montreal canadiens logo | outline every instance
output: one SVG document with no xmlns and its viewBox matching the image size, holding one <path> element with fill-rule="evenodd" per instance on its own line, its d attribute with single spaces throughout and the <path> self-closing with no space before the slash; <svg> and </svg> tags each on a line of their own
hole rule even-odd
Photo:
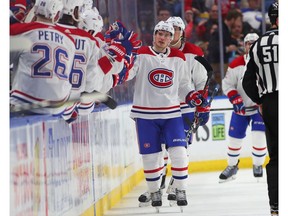
<svg viewBox="0 0 288 216">
<path fill-rule="evenodd" d="M 149 71 L 148 78 L 149 82 L 154 86 L 160 88 L 167 88 L 173 85 L 173 71 L 167 69 L 159 68 L 154 70 L 153 69 L 150 73 Z"/>
</svg>

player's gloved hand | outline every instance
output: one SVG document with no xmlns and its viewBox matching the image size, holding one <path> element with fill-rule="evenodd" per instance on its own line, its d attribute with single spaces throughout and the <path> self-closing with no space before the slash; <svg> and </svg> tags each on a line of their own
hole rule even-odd
<svg viewBox="0 0 288 216">
<path fill-rule="evenodd" d="M 113 87 L 114 87 L 121 84 L 127 80 L 128 79 L 129 71 L 126 67 L 123 67 L 122 71 L 121 72 L 117 74 L 113 74 L 112 76 L 113 78 Z"/>
<path fill-rule="evenodd" d="M 197 107 L 199 106 L 204 107 L 208 106 L 209 103 L 206 98 L 207 98 L 207 92 L 203 97 L 203 91 L 192 91 L 187 94 L 185 102 L 191 107 L 192 107 L 192 108 L 196 106 Z"/>
<path fill-rule="evenodd" d="M 233 108 L 235 113 L 240 115 L 244 115 L 245 113 L 245 106 L 243 102 L 243 98 L 240 96 L 236 90 L 231 90 L 227 95 L 231 103 L 233 104 Z"/>
<path fill-rule="evenodd" d="M 129 69 L 130 70 L 132 68 L 137 57 L 137 54 L 133 53 L 129 55 L 126 54 L 124 58 L 124 63 L 125 67 Z"/>
<path fill-rule="evenodd" d="M 109 56 L 116 60 L 116 61 L 121 62 L 124 57 L 125 57 L 126 51 L 125 46 L 124 48 L 121 44 L 113 43 L 108 47 L 108 52 Z"/>
<path fill-rule="evenodd" d="M 110 25 L 108 30 L 106 31 L 104 35 L 105 41 L 107 43 L 109 43 L 114 39 L 120 36 L 120 33 L 123 37 L 128 31 L 121 21 L 118 20 L 116 21 Z"/>
<path fill-rule="evenodd" d="M 196 110 L 198 117 L 196 117 L 196 124 L 199 124 L 201 126 L 205 125 L 208 122 L 210 114 L 210 106 L 203 107 L 199 106 L 195 108 L 197 109 Z"/>
<path fill-rule="evenodd" d="M 137 40 L 138 34 L 132 31 L 130 31 L 126 33 L 123 38 L 119 39 L 114 39 L 112 43 L 121 44 L 126 50 L 126 54 L 129 55 L 133 52 L 131 51 L 135 52 L 135 50 L 139 49 L 142 44 L 142 42 L 141 40 Z"/>
<path fill-rule="evenodd" d="M 19 7 L 14 6 L 16 7 L 11 7 L 10 10 L 10 24 L 19 23 L 17 22 L 22 22 L 24 20 L 25 16 L 25 10 L 23 8 Z"/>
</svg>

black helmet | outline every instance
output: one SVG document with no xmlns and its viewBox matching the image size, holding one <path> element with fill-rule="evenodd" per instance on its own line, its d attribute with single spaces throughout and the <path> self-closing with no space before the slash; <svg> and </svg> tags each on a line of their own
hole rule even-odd
<svg viewBox="0 0 288 216">
<path fill-rule="evenodd" d="M 274 2 L 276 3 L 271 4 L 268 10 L 268 15 L 270 19 L 270 21 L 272 24 L 276 24 L 276 20 L 278 17 L 278 10 L 279 6 L 278 2 Z"/>
</svg>

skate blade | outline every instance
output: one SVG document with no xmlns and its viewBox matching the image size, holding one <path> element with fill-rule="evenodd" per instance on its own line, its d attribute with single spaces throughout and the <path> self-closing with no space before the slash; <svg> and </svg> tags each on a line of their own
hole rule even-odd
<svg viewBox="0 0 288 216">
<path fill-rule="evenodd" d="M 255 178 L 258 184 L 261 180 L 263 178 L 261 177 L 255 177 Z"/>
<path fill-rule="evenodd" d="M 219 183 L 223 183 L 231 181 L 236 179 L 236 178 L 235 174 L 234 176 L 229 177 L 231 178 L 225 179 L 219 179 Z"/>
<path fill-rule="evenodd" d="M 169 200 L 169 206 L 172 207 L 177 206 L 177 201 L 175 200 Z"/>
<path fill-rule="evenodd" d="M 155 207 L 156 211 L 156 213 L 160 213 L 160 207 L 156 206 L 158 207 Z"/>
<path fill-rule="evenodd" d="M 141 202 L 139 203 L 139 207 L 146 207 L 151 206 L 151 201 L 147 202 Z"/>
</svg>

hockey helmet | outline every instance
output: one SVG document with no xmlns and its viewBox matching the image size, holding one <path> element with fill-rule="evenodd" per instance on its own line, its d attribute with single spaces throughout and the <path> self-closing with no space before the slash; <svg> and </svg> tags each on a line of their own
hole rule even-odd
<svg viewBox="0 0 288 216">
<path fill-rule="evenodd" d="M 274 24 L 276 23 L 276 19 L 278 18 L 278 12 L 279 6 L 278 2 L 274 2 L 276 3 L 271 4 L 268 10 L 268 15 L 271 23 Z"/>
<path fill-rule="evenodd" d="M 170 16 L 167 20 L 167 22 L 171 23 L 173 26 L 176 26 L 179 27 L 183 32 L 185 28 L 185 25 L 181 17 L 173 16 L 171 18 Z"/>
<path fill-rule="evenodd" d="M 94 37 L 97 33 L 102 31 L 104 23 L 103 24 L 103 19 L 99 13 L 96 7 L 94 7 L 94 8 L 86 10 L 81 14 L 82 18 L 82 20 L 78 23 L 78 27 L 86 31 L 94 30 L 92 31 L 94 31 L 93 35 Z"/>
<path fill-rule="evenodd" d="M 249 33 L 245 36 L 244 40 L 244 44 L 246 44 L 246 42 L 252 42 L 256 41 L 259 37 L 256 33 Z"/>
<path fill-rule="evenodd" d="M 46 18 L 54 20 L 56 15 L 59 13 L 57 12 L 61 12 L 63 8 L 63 5 L 62 0 L 39 0 L 35 2 L 35 12 L 33 12 L 37 15 L 42 15 Z"/>
<path fill-rule="evenodd" d="M 83 0 L 63 0 L 63 6 L 64 4 L 63 13 L 65 14 L 73 16 L 74 10 L 78 5 L 79 9 L 79 13 L 81 13 L 84 5 Z"/>
<path fill-rule="evenodd" d="M 171 36 L 173 39 L 174 35 L 174 29 L 171 23 L 170 23 L 166 21 L 160 21 L 154 28 L 154 35 L 155 35 L 157 31 L 166 31 L 171 33 Z"/>
</svg>

